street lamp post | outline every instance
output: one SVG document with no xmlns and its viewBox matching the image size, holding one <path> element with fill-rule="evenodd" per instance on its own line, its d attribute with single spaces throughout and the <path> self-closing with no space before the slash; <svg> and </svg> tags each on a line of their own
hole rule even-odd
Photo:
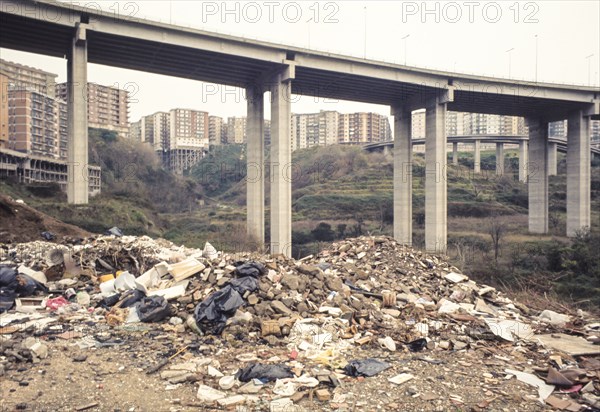
<svg viewBox="0 0 600 412">
<path fill-rule="evenodd" d="M 406 67 L 407 63 L 407 38 L 410 37 L 410 34 L 408 34 L 403 37 L 402 38 L 402 39 L 404 43 L 404 64 Z"/>
<path fill-rule="evenodd" d="M 507 52 L 509 57 L 508 74 L 508 78 L 511 78 L 511 62 L 512 64 L 511 54 L 514 49 L 515 48 L 511 48 L 507 50 L 506 49 L 506 54 Z"/>
</svg>

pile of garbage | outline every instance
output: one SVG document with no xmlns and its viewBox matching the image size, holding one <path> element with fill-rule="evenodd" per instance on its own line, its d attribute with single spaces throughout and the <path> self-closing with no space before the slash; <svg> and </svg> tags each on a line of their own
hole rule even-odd
<svg viewBox="0 0 600 412">
<path fill-rule="evenodd" d="M 496 372 L 485 379 L 492 383 L 513 378 L 530 386 L 537 393 L 533 400 L 560 410 L 576 411 L 600 407 L 600 322 L 581 310 L 575 316 L 546 310 L 538 313 L 489 286 L 477 284 L 445 260 L 398 244 L 389 237 L 364 237 L 338 242 L 319 254 L 299 260 L 258 254 L 231 255 L 217 251 L 208 242 L 203 250 L 180 247 L 167 241 L 117 234 L 96 237 L 77 244 L 38 242 L 4 246 L 0 266 L 0 345 L 1 373 L 17 365 L 48 357 L 45 336 L 77 332 L 79 326 L 90 320 L 112 329 L 126 325 L 156 324 L 173 333 L 188 334 L 201 342 L 218 340 L 231 350 L 231 362 L 227 366 L 213 356 L 192 356 L 185 347 L 149 368 L 147 373 L 159 373 L 169 386 L 199 382 L 197 396 L 199 404 L 226 407 L 267 401 L 271 410 L 281 410 L 313 398 L 336 407 L 347 401 L 348 391 L 342 387 L 347 379 L 361 380 L 392 373 L 386 380 L 398 387 L 416 379 L 411 371 L 397 368 L 403 357 L 434 365 L 444 362 L 439 359 L 477 351 L 495 359 Z M 251 349 L 265 345 L 287 354 L 264 359 Z M 79 348 L 101 344 L 98 340 L 80 333 Z M 435 394 L 412 390 L 414 398 L 435 400 Z M 457 406 L 464 402 L 458 395 L 450 400 Z M 7 343 L 17 335 L 22 344 Z"/>
</svg>

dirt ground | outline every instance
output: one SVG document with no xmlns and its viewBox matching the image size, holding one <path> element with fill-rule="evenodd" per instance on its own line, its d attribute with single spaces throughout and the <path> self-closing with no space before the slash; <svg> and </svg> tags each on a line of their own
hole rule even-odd
<svg viewBox="0 0 600 412">
<path fill-rule="evenodd" d="M 149 375 L 144 371 L 185 345 L 189 350 L 171 361 L 170 365 L 199 357 L 207 357 L 219 360 L 223 374 L 231 373 L 241 366 L 235 356 L 245 353 L 255 353 L 263 362 L 276 356 L 284 360 L 288 359 L 289 351 L 282 342 L 278 345 L 246 345 L 243 341 L 233 345 L 213 337 L 200 337 L 188 331 L 176 334 L 154 330 L 135 332 L 113 330 L 108 341 L 110 346 L 83 350 L 74 344 L 74 340 L 42 339 L 49 347 L 49 356 L 37 363 L 12 363 L 1 377 L 1 411 L 77 411 L 81 410 L 98 411 L 173 411 L 228 410 L 224 408 L 199 403 L 196 394 L 200 382 L 218 389 L 218 379 L 204 375 L 195 377 L 196 381 L 173 385 L 160 378 L 160 372 Z M 288 411 L 399 411 L 533 411 L 552 410 L 537 403 L 537 390 L 513 379 L 505 379 L 504 369 L 526 364 L 528 360 L 515 357 L 514 347 L 500 345 L 459 352 L 431 351 L 413 353 L 401 351 L 390 353 L 373 344 L 353 349 L 343 355 L 347 359 L 374 357 L 391 363 L 393 367 L 371 378 L 341 377 L 341 386 L 331 390 L 333 396 L 338 393 L 340 402 L 311 400 L 309 393 Z M 269 383 L 260 392 L 261 401 L 251 406 L 238 406 L 237 411 L 269 411 L 269 400 L 278 397 L 272 393 L 273 383 Z M 415 378 L 401 386 L 388 382 L 388 378 L 404 372 L 412 373 Z M 296 360 L 311 372 L 323 367 L 301 356 Z M 513 358 L 507 363 L 508 356 Z"/>
<path fill-rule="evenodd" d="M 66 224 L 39 211 L 25 204 L 18 203 L 13 199 L 1 193 L 0 194 L 0 238 L 2 243 L 10 243 L 27 242 L 42 239 L 41 233 L 46 231 L 54 233 L 57 241 L 61 241 L 66 237 L 88 237 L 91 233 L 72 225 Z"/>
</svg>

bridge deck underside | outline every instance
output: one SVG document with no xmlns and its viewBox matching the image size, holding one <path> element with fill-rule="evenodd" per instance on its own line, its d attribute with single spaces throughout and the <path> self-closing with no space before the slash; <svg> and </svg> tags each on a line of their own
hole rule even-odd
<svg viewBox="0 0 600 412">
<path fill-rule="evenodd" d="M 88 62 L 93 63 L 214 83 L 242 87 L 254 84 L 260 76 L 274 71 L 284 65 L 263 60 L 144 39 L 106 33 L 89 29 L 87 33 L 88 45 Z M 424 104 L 429 97 L 440 92 L 439 85 L 420 84 L 366 76 L 298 65 L 292 87 L 293 94 L 388 105 L 400 104 L 422 100 Z M 555 100 L 539 97 L 534 89 L 515 90 L 514 94 L 491 93 L 480 89 L 477 84 L 470 84 L 467 89 L 457 85 L 453 102 L 449 103 L 449 110 L 528 116 L 551 114 L 557 111 L 563 113 L 583 107 L 581 102 Z M 14 49 L 57 57 L 65 57 L 70 49 L 74 30 L 72 26 L 41 19 L 26 17 L 0 12 L 0 47 Z"/>
</svg>

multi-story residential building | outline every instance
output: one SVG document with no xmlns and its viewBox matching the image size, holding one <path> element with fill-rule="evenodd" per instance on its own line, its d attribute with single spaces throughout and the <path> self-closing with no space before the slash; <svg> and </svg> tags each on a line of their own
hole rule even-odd
<svg viewBox="0 0 600 412">
<path fill-rule="evenodd" d="M 226 143 L 227 135 L 227 128 L 224 122 L 222 117 L 216 116 L 209 116 L 209 130 L 208 134 L 209 138 L 209 145 L 220 145 Z"/>
<path fill-rule="evenodd" d="M 142 120 L 140 119 L 139 121 L 130 123 L 129 126 L 129 139 L 136 141 L 142 141 Z"/>
<path fill-rule="evenodd" d="M 340 114 L 338 118 L 338 142 L 348 144 L 357 144 L 384 141 L 391 139 L 391 130 L 388 117 L 374 113 L 358 112 L 360 113 Z"/>
<path fill-rule="evenodd" d="M 66 159 L 67 153 L 67 108 L 64 102 L 39 93 L 33 90 L 17 90 L 8 91 L 8 148 L 14 150 L 26 153 L 49 157 Z"/>
<path fill-rule="evenodd" d="M 129 130 L 129 102 L 128 91 L 113 87 L 100 85 L 93 83 L 87 83 L 87 97 L 88 127 L 93 128 L 99 128 L 114 131 L 122 138 L 128 138 Z M 61 83 L 56 86 L 56 95 L 64 101 L 68 101 L 68 94 L 67 83 Z"/>
<path fill-rule="evenodd" d="M 520 117 L 495 115 L 476 113 L 468 113 L 448 111 L 446 118 L 446 130 L 448 136 L 477 135 L 521 135 L 527 133 L 524 118 Z M 412 139 L 425 138 L 426 125 L 425 127 L 426 115 L 425 110 L 419 110 L 412 113 Z"/>
<path fill-rule="evenodd" d="M 560 138 L 562 138 L 566 137 L 567 133 L 567 120 L 565 120 L 561 121 L 553 122 L 549 123 L 549 128 L 548 133 L 549 137 Z"/>
<path fill-rule="evenodd" d="M 166 112 L 158 112 L 151 115 L 152 121 L 152 133 L 151 138 L 147 141 L 152 144 L 155 151 L 161 152 L 165 152 L 169 150 L 171 145 L 170 144 L 170 114 Z"/>
<path fill-rule="evenodd" d="M 591 144 L 593 147 L 600 148 L 600 120 L 595 120 L 591 121 Z"/>
<path fill-rule="evenodd" d="M 0 59 L 0 70 L 8 77 L 9 83 L 8 90 L 25 90 L 34 91 L 40 94 L 53 98 L 55 97 L 55 87 L 57 75 L 43 70 L 12 62 Z"/>
<path fill-rule="evenodd" d="M 142 142 L 146 142 L 152 145 L 154 144 L 154 115 L 149 115 L 141 118 L 140 122 L 141 122 L 140 128 L 141 130 L 141 134 L 140 138 Z"/>
<path fill-rule="evenodd" d="M 8 76 L 2 72 L 0 72 L 0 148 L 7 147 L 8 143 L 8 80 Z"/>
<path fill-rule="evenodd" d="M 131 124 L 131 138 L 150 144 L 156 152 L 162 163 L 164 168 L 177 174 L 181 174 L 196 164 L 202 157 L 209 146 L 210 126 L 210 120 L 207 112 L 188 109 L 177 108 L 166 112 L 159 112 L 143 117 L 137 122 Z"/>
<path fill-rule="evenodd" d="M 425 133 L 426 129 L 425 126 L 426 114 L 425 110 L 418 110 L 412 113 L 411 124 L 411 135 L 413 139 L 418 139 L 425 138 Z"/>
<path fill-rule="evenodd" d="M 242 144 L 246 142 L 246 117 L 229 117 L 227 123 L 227 144 Z"/>
<path fill-rule="evenodd" d="M 265 119 L 264 122 L 264 143 L 266 147 L 270 146 L 271 142 L 271 121 Z"/>
<path fill-rule="evenodd" d="M 207 112 L 188 109 L 174 109 L 170 111 L 170 149 L 176 149 L 182 147 L 192 147 L 201 148 L 208 147 L 209 141 L 209 117 Z"/>
</svg>

